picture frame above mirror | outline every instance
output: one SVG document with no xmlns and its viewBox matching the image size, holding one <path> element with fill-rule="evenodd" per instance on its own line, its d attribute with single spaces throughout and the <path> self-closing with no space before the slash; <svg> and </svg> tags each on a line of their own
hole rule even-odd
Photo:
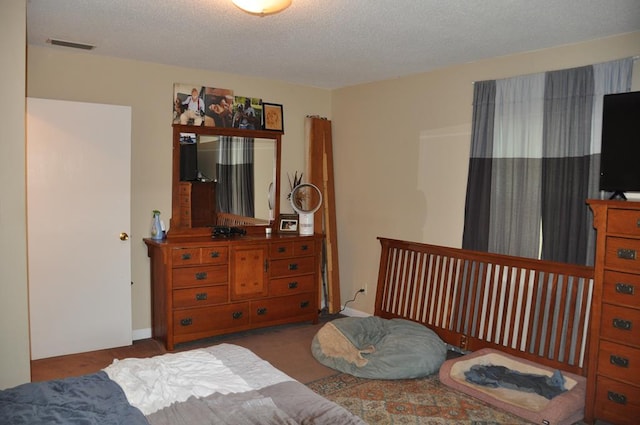
<svg viewBox="0 0 640 425">
<path fill-rule="evenodd" d="M 284 132 L 283 115 L 283 105 L 279 104 L 269 103 L 263 102 L 262 106 L 263 110 L 262 117 L 263 115 L 263 130 L 273 131 Z"/>
</svg>

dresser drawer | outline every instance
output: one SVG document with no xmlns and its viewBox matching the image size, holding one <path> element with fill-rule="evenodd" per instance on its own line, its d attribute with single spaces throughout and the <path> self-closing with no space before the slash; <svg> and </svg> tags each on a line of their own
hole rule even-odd
<svg viewBox="0 0 640 425">
<path fill-rule="evenodd" d="M 302 316 L 316 317 L 318 309 L 314 293 L 302 294 L 255 301 L 251 301 L 251 323 L 258 323 L 282 320 Z"/>
<path fill-rule="evenodd" d="M 597 374 L 629 382 L 640 382 L 640 349 L 630 347 L 612 342 L 601 340 L 599 346 L 598 363 Z"/>
<path fill-rule="evenodd" d="M 191 226 L 191 209 L 188 207 L 182 207 L 184 208 L 180 208 L 180 212 L 179 217 L 180 217 L 180 221 L 183 225 L 190 226 Z"/>
<path fill-rule="evenodd" d="M 197 307 L 226 303 L 228 299 L 228 285 L 218 285 L 216 286 L 209 286 L 181 289 L 177 289 L 173 291 L 173 308 Z"/>
<path fill-rule="evenodd" d="M 269 280 L 269 295 L 272 296 L 291 295 L 299 293 L 310 292 L 314 291 L 314 275 L 304 275 L 300 276 L 281 278 Z"/>
<path fill-rule="evenodd" d="M 634 346 L 640 348 L 640 310 L 607 304 L 603 304 L 601 320 L 601 337 Z"/>
<path fill-rule="evenodd" d="M 612 237 L 607 237 L 606 240 L 605 265 L 606 268 L 615 268 L 625 271 L 636 272 L 640 272 L 640 240 Z"/>
<path fill-rule="evenodd" d="M 628 425 L 637 424 L 640 416 L 640 388 L 599 376 L 597 379 L 596 391 L 595 410 L 596 417 L 612 423 L 623 425 Z"/>
<path fill-rule="evenodd" d="M 287 241 L 280 241 L 271 244 L 269 254 L 271 258 L 281 258 L 304 255 L 311 255 L 315 253 L 315 245 L 313 239 L 308 240 Z"/>
<path fill-rule="evenodd" d="M 222 265 L 218 266 L 206 266 L 194 267 L 176 268 L 172 270 L 173 286 L 175 288 L 191 286 L 203 286 L 220 283 L 226 283 L 228 280 L 228 271 L 226 265 Z"/>
<path fill-rule="evenodd" d="M 632 307 L 640 308 L 640 275 L 609 271 L 604 271 L 603 296 L 603 300 L 607 302 Z"/>
<path fill-rule="evenodd" d="M 281 277 L 313 273 L 315 265 L 315 257 L 300 257 L 298 258 L 291 258 L 271 261 L 269 269 L 270 275 L 272 277 Z"/>
<path fill-rule="evenodd" d="M 178 248 L 171 251 L 172 260 L 172 264 L 176 267 L 180 267 L 200 264 L 201 260 L 200 255 L 200 248 Z"/>
<path fill-rule="evenodd" d="M 315 253 L 315 245 L 313 240 L 304 240 L 300 241 L 296 241 L 294 244 L 294 255 L 298 256 L 299 255 L 311 255 Z"/>
<path fill-rule="evenodd" d="M 607 216 L 607 232 L 610 233 L 627 235 L 640 237 L 640 211 L 636 210 L 616 209 L 609 209 Z"/>
<path fill-rule="evenodd" d="M 174 317 L 173 329 L 176 336 L 221 330 L 227 328 L 231 328 L 248 324 L 250 319 L 249 310 L 249 303 L 239 303 L 228 305 L 187 309 L 183 310 L 175 310 Z"/>
<path fill-rule="evenodd" d="M 182 267 L 201 264 L 224 264 L 228 263 L 228 247 L 224 246 L 213 246 L 210 247 L 180 248 L 172 250 L 172 259 L 174 267 Z"/>
<path fill-rule="evenodd" d="M 224 246 L 217 247 L 205 247 L 201 248 L 201 260 L 202 264 L 224 264 L 228 263 L 229 251 L 228 247 Z"/>
<path fill-rule="evenodd" d="M 271 244 L 269 248 L 269 254 L 270 258 L 281 258 L 294 256 L 294 248 L 293 241 L 280 241 Z"/>
<path fill-rule="evenodd" d="M 179 196 L 190 196 L 191 192 L 191 183 L 189 182 L 180 182 L 178 186 L 178 192 Z"/>
</svg>

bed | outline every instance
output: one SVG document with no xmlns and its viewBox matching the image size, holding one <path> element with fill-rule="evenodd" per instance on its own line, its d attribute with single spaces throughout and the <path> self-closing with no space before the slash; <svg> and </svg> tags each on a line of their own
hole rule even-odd
<svg viewBox="0 0 640 425">
<path fill-rule="evenodd" d="M 221 344 L 212 347 L 162 355 L 150 358 L 116 360 L 108 367 L 97 373 L 60 380 L 26 384 L 0 392 L 0 416 L 6 424 L 45 424 L 67 423 L 149 425 L 208 423 L 241 425 L 246 424 L 365 424 L 362 420 L 338 405 L 318 395 L 245 348 L 230 344 Z"/>
<path fill-rule="evenodd" d="M 582 418 L 586 380 L 587 340 L 591 301 L 593 293 L 593 268 L 589 267 L 480 252 L 391 239 L 380 237 L 381 251 L 374 315 L 382 318 L 410 320 L 424 325 L 433 330 L 452 350 L 464 356 L 446 361 L 440 371 L 441 381 L 445 384 L 530 420 L 538 422 L 538 418 L 544 418 L 546 424 L 572 423 Z M 528 410 L 492 399 L 486 392 L 470 386 L 458 379 L 462 362 L 468 362 L 468 366 L 483 361 L 479 354 L 488 354 L 509 360 L 510 364 L 520 363 L 522 368 L 532 366 L 544 371 L 562 371 L 576 382 L 562 399 L 568 404 Z"/>
</svg>

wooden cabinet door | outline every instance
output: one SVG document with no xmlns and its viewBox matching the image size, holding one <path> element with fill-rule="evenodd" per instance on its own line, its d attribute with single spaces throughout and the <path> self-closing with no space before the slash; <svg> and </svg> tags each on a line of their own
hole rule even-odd
<svg viewBox="0 0 640 425">
<path fill-rule="evenodd" d="M 246 299 L 264 296 L 268 295 L 268 244 L 254 244 L 256 245 L 235 246 L 232 248 L 231 259 L 231 274 L 230 278 L 231 300 L 237 300 Z"/>
</svg>

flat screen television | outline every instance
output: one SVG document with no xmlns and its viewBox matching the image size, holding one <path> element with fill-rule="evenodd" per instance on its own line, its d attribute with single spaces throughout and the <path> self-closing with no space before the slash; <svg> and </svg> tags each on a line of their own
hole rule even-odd
<svg viewBox="0 0 640 425">
<path fill-rule="evenodd" d="M 624 192 L 640 192 L 640 91 L 624 93 L 605 95 L 603 101 L 603 113 L 600 174 L 600 190 L 612 192 L 612 199 L 626 199 Z"/>
</svg>

